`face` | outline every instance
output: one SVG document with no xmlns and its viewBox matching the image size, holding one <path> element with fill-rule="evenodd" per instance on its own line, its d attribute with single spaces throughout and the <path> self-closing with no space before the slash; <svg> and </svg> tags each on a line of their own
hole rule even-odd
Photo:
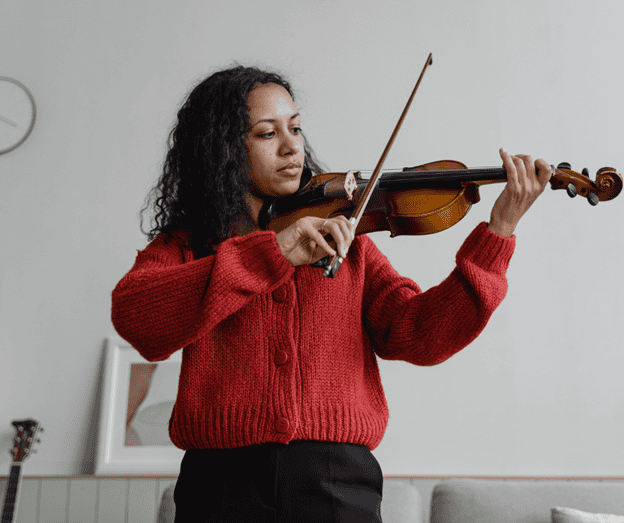
<svg viewBox="0 0 624 523">
<path fill-rule="evenodd" d="M 252 184 L 252 197 L 261 198 L 265 196 L 277 197 L 292 194 L 298 189 L 304 162 L 304 145 L 300 127 L 300 116 L 288 91 L 279 85 L 271 83 L 259 85 L 250 92 L 248 98 L 250 129 L 245 139 L 248 153 Z"/>
</svg>

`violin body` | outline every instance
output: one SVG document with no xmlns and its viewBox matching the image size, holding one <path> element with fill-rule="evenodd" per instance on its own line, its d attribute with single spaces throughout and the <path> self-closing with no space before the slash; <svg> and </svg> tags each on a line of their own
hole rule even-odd
<svg viewBox="0 0 624 523">
<path fill-rule="evenodd" d="M 479 186 L 506 181 L 506 172 L 501 168 L 468 169 L 462 162 L 451 160 L 442 160 L 382 175 L 357 225 L 356 235 L 388 230 L 392 236 L 433 234 L 448 229 L 465 217 L 472 205 L 479 201 Z M 304 216 L 327 218 L 343 215 L 350 218 L 368 182 L 357 173 L 326 173 L 314 176 L 305 187 L 293 195 L 276 200 L 267 211 L 267 229 L 279 232 Z M 614 168 L 603 168 L 598 171 L 595 183 L 590 180 L 586 168 L 581 175 L 571 170 L 570 165 L 562 162 L 553 172 L 550 182 L 552 189 L 565 189 L 572 198 L 578 194 L 586 197 L 592 205 L 617 197 L 622 188 L 622 177 Z"/>
<path fill-rule="evenodd" d="M 475 186 L 437 187 L 418 187 L 396 190 L 390 190 L 382 186 L 375 189 L 366 209 L 357 226 L 356 235 L 380 231 L 389 231 L 391 236 L 432 234 L 447 229 L 458 222 L 466 215 L 473 203 L 479 202 L 478 190 Z M 312 216 L 327 218 L 343 215 L 349 219 L 367 181 L 357 175 L 358 188 L 350 200 L 345 189 L 347 173 L 325 173 L 313 177 L 305 192 L 275 201 L 275 216 L 268 224 L 269 229 L 278 232 L 287 227 L 303 216 Z M 462 162 L 446 161 L 433 162 L 409 169 L 410 172 L 467 169 Z"/>
<path fill-rule="evenodd" d="M 403 235 L 421 235 L 437 233 L 447 229 L 454 225 L 464 218 L 473 204 L 477 203 L 480 199 L 477 183 L 455 184 L 437 186 L 433 184 L 429 187 L 395 190 L 383 189 L 383 197 L 387 213 L 385 217 L 388 225 L 385 230 L 389 230 L 392 237 Z M 467 169 L 466 165 L 460 162 L 451 160 L 445 160 L 428 163 L 420 166 L 404 169 L 404 172 L 435 171 L 447 171 Z"/>
</svg>

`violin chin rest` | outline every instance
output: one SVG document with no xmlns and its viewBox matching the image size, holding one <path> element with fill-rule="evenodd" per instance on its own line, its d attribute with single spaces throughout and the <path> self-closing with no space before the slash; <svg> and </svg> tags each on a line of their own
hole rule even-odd
<svg viewBox="0 0 624 523">
<path fill-rule="evenodd" d="M 299 189 L 298 187 L 297 191 L 293 194 L 296 195 L 304 191 L 310 183 L 312 179 L 313 175 L 312 171 L 308 167 L 304 167 L 301 175 Z"/>
</svg>

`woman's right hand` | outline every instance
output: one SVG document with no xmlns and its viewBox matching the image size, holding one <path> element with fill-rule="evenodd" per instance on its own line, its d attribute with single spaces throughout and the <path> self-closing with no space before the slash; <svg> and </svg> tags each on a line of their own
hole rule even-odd
<svg viewBox="0 0 624 523">
<path fill-rule="evenodd" d="M 337 253 L 340 257 L 345 258 L 354 236 L 355 228 L 344 216 L 326 219 L 310 216 L 300 219 L 285 229 L 276 234 L 276 240 L 285 258 L 294 266 L 314 263 L 327 255 L 333 256 Z M 333 249 L 323 236 L 330 235 L 335 242 L 337 251 Z"/>
</svg>

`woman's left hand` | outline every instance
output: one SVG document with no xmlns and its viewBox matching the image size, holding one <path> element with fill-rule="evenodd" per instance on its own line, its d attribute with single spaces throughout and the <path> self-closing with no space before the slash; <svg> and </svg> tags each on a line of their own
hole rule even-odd
<svg viewBox="0 0 624 523">
<path fill-rule="evenodd" d="M 543 191 L 548 183 L 552 174 L 550 165 L 542 159 L 538 159 L 534 163 L 530 155 L 521 155 L 511 156 L 501 148 L 499 152 L 503 161 L 503 165 L 507 172 L 507 185 L 495 203 L 492 211 L 488 228 L 492 231 L 503 236 L 512 236 L 520 219 Z"/>
</svg>

